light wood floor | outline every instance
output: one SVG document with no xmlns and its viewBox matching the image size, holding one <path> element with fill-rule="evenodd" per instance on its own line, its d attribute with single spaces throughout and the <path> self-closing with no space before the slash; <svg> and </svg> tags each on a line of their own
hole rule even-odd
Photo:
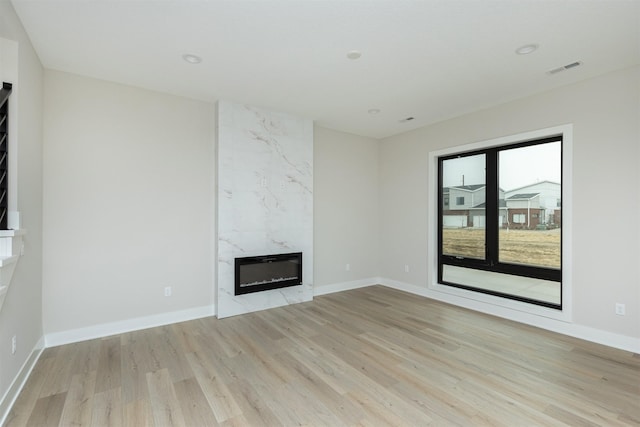
<svg viewBox="0 0 640 427">
<path fill-rule="evenodd" d="M 382 287 L 377 286 L 319 297 L 311 302 L 220 320 L 209 318 L 47 349 L 43 354 L 9 416 L 5 426 L 110 426 L 261 426 L 337 426 L 348 425 L 371 426 L 483 425 L 500 426 L 605 426 L 640 425 L 640 356 L 502 320 Z"/>
</svg>

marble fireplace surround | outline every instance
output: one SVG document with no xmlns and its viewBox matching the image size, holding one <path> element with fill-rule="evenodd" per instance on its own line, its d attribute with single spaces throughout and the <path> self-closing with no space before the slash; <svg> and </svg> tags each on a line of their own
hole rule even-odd
<svg viewBox="0 0 640 427">
<path fill-rule="evenodd" d="M 221 318 L 311 300 L 313 294 L 313 121 L 254 107 L 221 101 L 218 103 L 217 166 L 217 272 L 216 291 L 217 317 Z M 234 267 L 236 257 L 259 256 L 293 252 L 303 252 L 303 281 L 302 285 L 235 296 Z"/>
</svg>

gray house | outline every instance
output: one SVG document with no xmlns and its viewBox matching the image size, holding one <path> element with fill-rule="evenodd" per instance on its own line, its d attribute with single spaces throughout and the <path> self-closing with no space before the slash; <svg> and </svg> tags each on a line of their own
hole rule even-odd
<svg viewBox="0 0 640 427">
<path fill-rule="evenodd" d="M 544 181 L 506 191 L 500 188 L 499 227 L 507 228 L 534 229 L 541 225 L 548 227 L 556 227 L 560 225 L 561 194 L 561 184 L 549 181 Z M 485 207 L 486 199 L 486 186 L 482 184 L 448 187 L 443 190 L 443 227 L 460 228 L 470 227 L 477 228 L 483 228 L 486 223 Z"/>
</svg>

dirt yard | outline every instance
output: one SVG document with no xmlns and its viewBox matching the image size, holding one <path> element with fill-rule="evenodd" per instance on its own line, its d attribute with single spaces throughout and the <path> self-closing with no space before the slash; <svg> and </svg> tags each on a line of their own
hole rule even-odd
<svg viewBox="0 0 640 427">
<path fill-rule="evenodd" d="M 507 262 L 555 268 L 560 268 L 561 263 L 560 254 L 560 229 L 553 230 L 500 230 L 499 237 L 500 262 Z M 484 257 L 484 230 L 467 228 L 463 229 L 445 229 L 443 235 L 444 254 L 480 258 Z"/>
</svg>

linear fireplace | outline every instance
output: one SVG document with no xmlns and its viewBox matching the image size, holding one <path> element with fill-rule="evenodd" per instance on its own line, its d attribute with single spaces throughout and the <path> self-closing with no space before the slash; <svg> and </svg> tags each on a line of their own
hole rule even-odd
<svg viewBox="0 0 640 427">
<path fill-rule="evenodd" d="M 239 295 L 292 286 L 302 285 L 302 252 L 294 253 L 235 258 L 235 295 Z"/>
</svg>

